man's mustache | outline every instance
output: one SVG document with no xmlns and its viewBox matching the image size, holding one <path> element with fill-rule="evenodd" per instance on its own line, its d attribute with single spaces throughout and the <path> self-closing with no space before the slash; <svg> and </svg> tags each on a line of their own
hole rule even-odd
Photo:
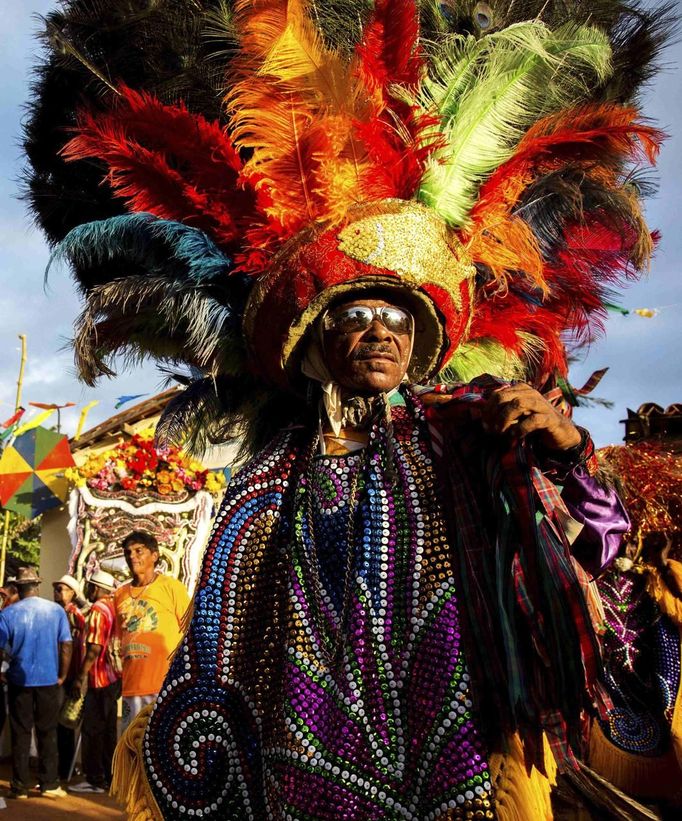
<svg viewBox="0 0 682 821">
<path fill-rule="evenodd" d="M 353 356 L 353 360 L 361 360 L 371 358 L 379 354 L 386 356 L 396 362 L 399 361 L 392 347 L 384 343 L 361 343 L 355 350 Z"/>
</svg>

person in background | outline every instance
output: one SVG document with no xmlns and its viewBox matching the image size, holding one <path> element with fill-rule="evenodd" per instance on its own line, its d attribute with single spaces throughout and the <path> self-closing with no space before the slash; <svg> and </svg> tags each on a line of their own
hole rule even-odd
<svg viewBox="0 0 682 821">
<path fill-rule="evenodd" d="M 15 603 L 19 600 L 18 588 L 14 581 L 14 577 L 6 580 L 5 587 L 0 588 L 0 610 L 8 607 Z M 3 680 L 0 684 L 0 739 L 1 741 L 7 715 L 6 702 L 6 685 Z M 8 665 L 6 661 L 1 661 L 2 668 L 0 675 L 4 673 Z"/>
<path fill-rule="evenodd" d="M 38 597 L 41 580 L 34 569 L 26 567 L 19 570 L 16 580 L 21 601 L 0 612 L 0 646 L 9 654 L 9 667 L 6 675 L 8 683 L 8 710 L 11 733 L 12 759 L 12 775 L 10 787 L 10 798 L 28 799 L 31 780 L 29 769 L 29 755 L 32 731 L 35 726 L 39 765 L 38 777 L 41 795 L 54 799 L 66 796 L 58 781 L 57 723 L 61 701 L 60 689 L 68 673 L 72 652 L 72 638 L 66 613 L 61 606 Z"/>
<path fill-rule="evenodd" d="M 86 598 L 92 603 L 87 620 L 85 657 L 72 686 L 72 695 L 78 695 L 87 688 L 81 730 L 82 747 L 81 758 L 86 781 L 68 787 L 74 793 L 103 793 L 108 790 L 111 779 L 112 760 L 117 741 L 117 704 L 121 691 L 120 671 L 115 668 L 109 646 L 115 641 L 115 629 L 116 619 L 113 596 L 116 584 L 113 576 L 99 569 L 89 579 L 86 585 Z"/>
<path fill-rule="evenodd" d="M 122 725 L 124 729 L 144 706 L 154 701 L 166 675 L 172 654 L 181 639 L 183 618 L 189 606 L 189 598 L 186 588 L 177 579 L 159 573 L 156 568 L 160 554 L 156 537 L 144 532 L 134 530 L 123 541 L 121 546 L 133 579 L 117 589 L 114 596 L 116 614 L 121 640 L 123 710 Z"/>
<path fill-rule="evenodd" d="M 6 581 L 4 588 L 0 588 L 0 609 L 3 609 L 15 603 L 19 600 L 19 591 L 14 578 L 11 578 Z"/>
<path fill-rule="evenodd" d="M 85 617 L 77 603 L 80 599 L 81 591 L 79 583 L 73 576 L 67 574 L 52 583 L 54 600 L 58 604 L 64 609 L 68 620 L 72 638 L 72 650 L 71 661 L 63 689 L 66 693 L 70 692 L 74 681 L 80 670 L 83 659 L 85 623 Z M 75 731 L 72 727 L 68 727 L 58 724 L 57 729 L 58 759 L 58 773 L 61 781 L 68 781 L 75 751 Z"/>
</svg>

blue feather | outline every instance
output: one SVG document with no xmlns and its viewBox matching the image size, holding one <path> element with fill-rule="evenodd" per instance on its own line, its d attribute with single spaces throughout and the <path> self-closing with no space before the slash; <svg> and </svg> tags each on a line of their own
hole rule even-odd
<svg viewBox="0 0 682 821">
<path fill-rule="evenodd" d="M 81 225 L 70 231 L 54 251 L 47 268 L 46 276 L 54 263 L 66 260 L 70 262 L 80 285 L 86 291 L 94 284 L 126 276 L 133 269 L 154 276 L 160 275 L 196 283 L 204 283 L 226 277 L 232 269 L 232 261 L 208 236 L 198 229 L 173 221 L 164 220 L 147 213 L 137 213 L 117 216 Z M 233 274 L 229 279 L 238 289 L 246 287 L 249 277 Z M 98 272 L 103 268 L 109 273 L 114 265 L 121 273 L 102 277 Z"/>
</svg>

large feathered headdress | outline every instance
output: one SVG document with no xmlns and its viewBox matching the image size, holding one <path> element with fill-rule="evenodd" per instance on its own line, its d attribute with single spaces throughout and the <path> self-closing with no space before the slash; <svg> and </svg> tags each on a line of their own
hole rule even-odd
<svg viewBox="0 0 682 821">
<path fill-rule="evenodd" d="M 662 136 L 640 118 L 635 92 L 650 75 L 671 22 L 672 6 L 658 7 L 655 17 L 634 1 L 481 3 L 386 0 L 326 4 L 324 10 L 311 0 L 174 0 L 106 5 L 94 0 L 69 0 L 45 21 L 51 53 L 39 70 L 26 136 L 29 193 L 36 217 L 57 247 L 54 255 L 71 261 L 86 304 L 74 337 L 79 372 L 88 383 L 111 373 L 112 356 L 153 357 L 169 368 L 187 363 L 194 380 L 162 421 L 161 431 L 226 435 L 234 423 L 245 422 L 253 440 L 273 403 L 286 408 L 277 391 L 295 391 L 305 330 L 331 297 L 366 283 L 411 290 L 421 331 L 412 366 L 413 379 L 470 378 L 483 372 L 529 380 L 541 388 L 566 375 L 566 347 L 587 342 L 598 332 L 609 290 L 646 268 L 654 242 L 641 214 L 641 164 L 654 162 Z"/>
</svg>

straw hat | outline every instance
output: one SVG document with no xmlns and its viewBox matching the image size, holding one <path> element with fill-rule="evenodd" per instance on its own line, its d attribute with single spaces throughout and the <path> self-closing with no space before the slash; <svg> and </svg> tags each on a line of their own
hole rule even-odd
<svg viewBox="0 0 682 821">
<path fill-rule="evenodd" d="M 113 591 L 116 587 L 116 581 L 113 575 L 102 570 L 98 570 L 88 578 L 88 582 L 109 591 Z"/>
<path fill-rule="evenodd" d="M 68 574 L 64 574 L 59 580 L 52 582 L 53 588 L 60 584 L 64 584 L 65 585 L 74 591 L 77 595 L 81 595 L 82 591 L 79 582 L 72 576 Z"/>
</svg>

